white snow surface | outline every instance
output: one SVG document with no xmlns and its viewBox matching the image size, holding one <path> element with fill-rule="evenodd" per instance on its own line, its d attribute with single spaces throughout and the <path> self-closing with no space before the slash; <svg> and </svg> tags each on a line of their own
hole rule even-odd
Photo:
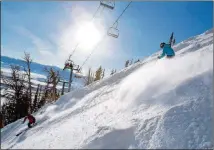
<svg viewBox="0 0 214 150">
<path fill-rule="evenodd" d="M 213 148 L 213 136 L 212 132 L 213 122 L 212 118 L 213 110 L 213 90 L 212 86 L 213 80 L 213 30 L 209 30 L 203 34 L 193 37 L 174 46 L 177 55 L 172 59 L 165 59 L 157 60 L 156 58 L 160 51 L 141 62 L 134 64 L 111 76 L 100 81 L 94 83 L 87 87 L 70 92 L 63 96 L 55 104 L 49 104 L 45 106 L 35 114 L 38 123 L 36 126 L 17 137 L 14 135 L 28 126 L 21 124 L 22 119 L 8 125 L 1 130 L 1 145 L 3 149 L 7 149 L 11 148 L 16 149 L 45 149 L 58 148 L 62 149 L 85 148 L 90 149 L 121 148 L 125 149 L 132 148 L 155 149 L 159 148 L 163 149 L 172 148 L 186 149 L 207 148 Z"/>
<path fill-rule="evenodd" d="M 10 76 L 11 72 L 11 69 L 7 68 L 1 68 L 1 70 L 3 74 L 3 75 Z M 42 78 L 46 79 L 46 76 L 39 74 L 35 73 L 31 73 L 31 77 L 36 79 L 37 78 Z M 19 71 L 22 73 L 24 73 L 24 71 Z"/>
</svg>

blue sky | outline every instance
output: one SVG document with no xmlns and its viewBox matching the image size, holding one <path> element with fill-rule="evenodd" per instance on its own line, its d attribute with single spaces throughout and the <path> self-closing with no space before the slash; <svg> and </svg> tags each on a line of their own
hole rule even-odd
<svg viewBox="0 0 214 150">
<path fill-rule="evenodd" d="M 91 20 L 93 14 L 99 5 L 99 1 L 67 1 L 59 2 L 61 1 L 15 2 L 9 2 L 3 1 L 1 7 L 1 49 L 2 55 L 18 58 L 22 58 L 24 51 L 30 52 L 34 61 L 45 64 L 50 64 L 63 67 L 65 61 L 75 46 L 78 42 L 77 38 L 77 33 L 80 27 Z M 111 68 L 120 69 L 124 67 L 125 60 L 130 59 L 141 59 L 159 50 L 159 46 L 160 42 L 167 42 L 172 31 L 173 31 L 177 42 L 180 42 L 190 37 L 201 33 L 213 27 L 212 21 L 213 5 L 213 1 L 207 2 L 154 2 L 134 1 L 126 11 L 119 21 L 118 28 L 120 31 L 120 35 L 118 39 L 107 37 L 101 42 L 92 56 L 83 68 L 87 69 L 88 67 L 97 68 L 100 64 L 109 71 Z M 129 1 L 123 2 L 116 2 L 115 10 L 111 11 L 106 9 L 102 12 L 98 13 L 94 22 L 96 28 L 100 33 L 100 37 L 104 36 L 105 31 L 114 21 L 127 5 Z M 89 45 L 85 45 L 81 41 L 79 46 L 72 58 L 76 63 L 81 65 L 96 44 Z M 96 35 L 95 31 L 91 31 L 93 35 L 89 38 L 88 42 Z M 88 30 L 83 32 L 87 34 Z"/>
</svg>

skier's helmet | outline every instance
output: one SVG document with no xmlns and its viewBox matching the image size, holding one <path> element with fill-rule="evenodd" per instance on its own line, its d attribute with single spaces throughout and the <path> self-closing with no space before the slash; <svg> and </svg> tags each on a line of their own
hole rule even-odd
<svg viewBox="0 0 214 150">
<path fill-rule="evenodd" d="M 163 48 L 165 44 L 163 41 L 160 45 L 160 48 Z"/>
</svg>

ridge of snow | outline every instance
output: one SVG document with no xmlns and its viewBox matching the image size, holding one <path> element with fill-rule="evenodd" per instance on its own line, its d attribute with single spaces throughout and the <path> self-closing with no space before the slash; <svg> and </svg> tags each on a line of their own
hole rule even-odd
<svg viewBox="0 0 214 150">
<path fill-rule="evenodd" d="M 213 148 L 212 122 L 213 106 L 213 91 L 212 87 L 213 79 L 213 29 L 175 45 L 176 55 L 173 59 L 165 59 L 157 60 L 156 57 L 160 52 L 155 53 L 142 61 L 126 68 L 115 74 L 102 80 L 80 89 L 75 90 L 62 96 L 56 103 L 47 105 L 42 109 L 35 113 L 38 125 L 17 137 L 14 135 L 27 127 L 21 124 L 22 118 L 8 125 L 1 130 L 1 138 L 2 148 L 6 149 L 11 148 L 17 149 L 24 148 L 40 148 L 44 149 L 55 148 L 80 148 L 93 149 L 118 148 L 122 149 L 135 148 L 147 149 L 152 148 L 159 148 L 164 149 L 173 148 L 186 149 Z"/>
</svg>

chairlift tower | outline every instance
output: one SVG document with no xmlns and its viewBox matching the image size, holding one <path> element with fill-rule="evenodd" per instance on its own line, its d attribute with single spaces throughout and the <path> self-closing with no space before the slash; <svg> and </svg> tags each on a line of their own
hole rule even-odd
<svg viewBox="0 0 214 150">
<path fill-rule="evenodd" d="M 64 95 L 64 92 L 65 84 L 68 83 L 68 82 L 64 80 L 60 80 L 59 82 L 63 83 L 61 91 L 61 95 Z"/>
<path fill-rule="evenodd" d="M 74 62 L 70 59 L 70 55 L 69 58 L 65 63 L 64 69 L 62 70 L 69 69 L 70 69 L 70 75 L 68 85 L 69 83 L 68 92 L 70 92 L 72 80 L 73 70 L 77 70 L 75 71 L 80 72 L 80 70 L 79 65 L 75 65 Z"/>
</svg>

